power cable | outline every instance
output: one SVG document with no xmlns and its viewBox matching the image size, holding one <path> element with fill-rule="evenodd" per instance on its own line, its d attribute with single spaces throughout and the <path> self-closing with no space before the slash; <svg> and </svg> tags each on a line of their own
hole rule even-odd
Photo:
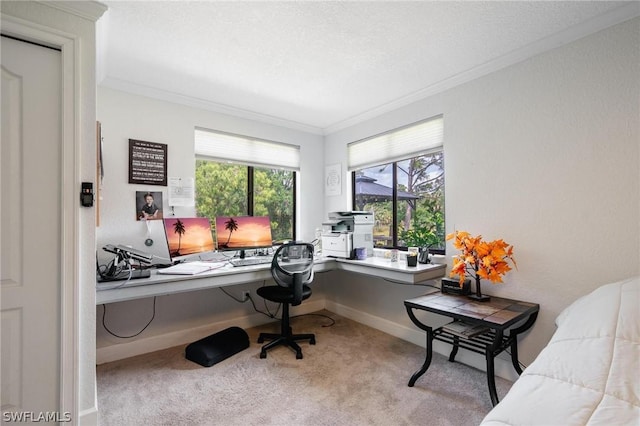
<svg viewBox="0 0 640 426">
<path fill-rule="evenodd" d="M 156 314 L 156 301 L 157 297 L 153 296 L 153 310 L 151 319 L 147 323 L 140 331 L 132 335 L 126 336 L 122 336 L 112 331 L 107 327 L 106 322 L 107 304 L 102 304 L 103 307 L 102 324 L 104 328 L 107 332 L 115 337 L 125 339 L 132 338 L 137 336 L 141 334 L 151 323 L 154 319 Z"/>
</svg>

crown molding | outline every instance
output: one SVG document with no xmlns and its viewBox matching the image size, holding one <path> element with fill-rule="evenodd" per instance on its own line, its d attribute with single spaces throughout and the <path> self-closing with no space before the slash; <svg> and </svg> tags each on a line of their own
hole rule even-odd
<svg viewBox="0 0 640 426">
<path fill-rule="evenodd" d="M 36 2 L 46 6 L 63 11 L 70 14 L 95 22 L 107 11 L 108 7 L 100 2 L 94 1 L 45 1 L 41 0 Z"/>
<path fill-rule="evenodd" d="M 229 106 L 194 97 L 147 86 L 141 85 L 124 80 L 107 77 L 98 85 L 100 86 L 155 99 L 210 111 L 269 124 L 318 135 L 323 135 L 323 129 L 305 124 L 239 108 Z"/>
<path fill-rule="evenodd" d="M 379 106 L 352 117 L 323 128 L 213 102 L 152 87 L 145 86 L 118 79 L 108 77 L 99 85 L 101 86 L 165 101 L 265 123 L 313 134 L 325 136 L 372 119 L 466 83 L 521 62 L 618 24 L 640 16 L 640 1 L 631 1 L 618 8 L 535 42 L 497 58 L 448 78 L 393 101 Z M 78 4 L 71 1 L 55 1 L 47 4 Z M 81 2 L 100 5 L 98 2 Z"/>
<path fill-rule="evenodd" d="M 367 111 L 358 115 L 324 128 L 324 134 L 328 135 L 363 122 L 453 88 L 510 66 L 595 33 L 604 29 L 640 16 L 640 2 L 632 1 L 618 8 L 535 42 L 490 61 L 446 79 L 406 96 Z"/>
</svg>

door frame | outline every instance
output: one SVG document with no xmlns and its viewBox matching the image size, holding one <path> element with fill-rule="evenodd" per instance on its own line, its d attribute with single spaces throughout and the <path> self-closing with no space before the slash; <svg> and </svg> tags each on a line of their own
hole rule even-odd
<svg viewBox="0 0 640 426">
<path fill-rule="evenodd" d="M 62 171 L 61 182 L 62 210 L 60 226 L 61 236 L 60 303 L 60 396 L 59 407 L 60 413 L 70 412 L 74 423 L 78 420 L 79 351 L 79 284 L 80 271 L 79 240 L 80 218 L 76 194 L 80 193 L 77 183 L 80 179 L 79 169 L 81 124 L 80 115 L 80 93 L 77 75 L 80 66 L 79 59 L 79 42 L 76 36 L 69 34 L 11 16 L 3 14 L 1 20 L 2 32 L 8 35 L 57 48 L 61 50 L 62 72 L 61 140 L 62 144 L 61 163 Z"/>
</svg>

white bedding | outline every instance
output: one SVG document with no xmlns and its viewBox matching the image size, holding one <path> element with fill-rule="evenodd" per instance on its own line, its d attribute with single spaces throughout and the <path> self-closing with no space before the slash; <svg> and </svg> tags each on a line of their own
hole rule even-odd
<svg viewBox="0 0 640 426">
<path fill-rule="evenodd" d="M 484 418 L 482 426 L 511 425 L 640 425 L 640 276 L 623 281 L 606 285 L 579 299 L 564 310 L 556 320 L 557 329 L 550 342 L 514 384 L 502 401 Z"/>
</svg>

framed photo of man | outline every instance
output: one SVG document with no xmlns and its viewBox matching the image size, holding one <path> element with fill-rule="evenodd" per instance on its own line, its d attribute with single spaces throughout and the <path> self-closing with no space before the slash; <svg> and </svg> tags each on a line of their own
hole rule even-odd
<svg viewBox="0 0 640 426">
<path fill-rule="evenodd" d="M 162 197 L 162 191 L 136 191 L 136 220 L 158 220 L 163 218 L 162 209 L 163 202 Z"/>
</svg>

